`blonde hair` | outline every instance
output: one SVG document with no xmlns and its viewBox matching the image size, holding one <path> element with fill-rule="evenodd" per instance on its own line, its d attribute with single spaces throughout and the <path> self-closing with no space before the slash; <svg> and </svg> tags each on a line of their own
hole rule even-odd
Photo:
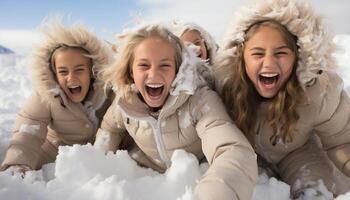
<svg viewBox="0 0 350 200">
<path fill-rule="evenodd" d="M 86 57 L 88 59 L 89 69 L 92 76 L 92 71 L 93 61 L 89 52 L 85 49 L 81 47 L 71 46 L 66 45 L 62 44 L 63 45 L 60 45 L 56 48 L 53 51 L 51 56 L 50 57 L 49 63 L 52 71 L 55 73 L 56 73 L 56 71 L 55 60 L 58 53 L 63 52 L 69 50 L 77 50 L 77 51 L 81 52 L 82 56 Z"/>
<path fill-rule="evenodd" d="M 219 76 L 221 72 L 221 77 L 228 77 L 220 88 L 221 88 L 220 93 L 227 108 L 231 116 L 237 125 L 246 135 L 250 141 L 254 144 L 254 129 L 258 120 L 256 110 L 258 110 L 260 104 L 263 99 L 257 92 L 254 86 L 247 75 L 245 69 L 245 63 L 243 55 L 244 49 L 244 43 L 232 43 L 230 48 L 236 48 L 234 55 L 230 57 L 225 57 L 225 59 L 220 61 L 221 63 L 218 70 Z M 297 38 L 288 31 L 284 26 L 277 22 L 272 20 L 265 20 L 253 24 L 246 30 L 245 41 L 248 41 L 262 26 L 272 28 L 281 32 L 286 41 L 287 45 L 295 54 L 295 59 L 292 73 L 291 75 L 285 84 L 276 95 L 276 96 L 269 100 L 266 112 L 268 113 L 267 122 L 272 128 L 274 133 L 270 139 L 271 143 L 275 144 L 277 140 L 277 136 L 280 135 L 285 143 L 293 140 L 293 136 L 296 124 L 299 118 L 297 111 L 297 107 L 304 102 L 305 96 L 304 92 L 298 81 L 296 73 L 298 54 L 297 56 L 298 48 L 296 43 Z"/>
<path fill-rule="evenodd" d="M 148 25 L 130 33 L 126 35 L 123 39 L 123 44 L 118 52 L 117 58 L 115 63 L 101 72 L 100 76 L 105 82 L 105 88 L 112 86 L 116 88 L 118 93 L 127 100 L 129 95 L 132 90 L 131 86 L 134 82 L 131 76 L 131 67 L 133 62 L 134 56 L 134 49 L 143 41 L 148 38 L 155 37 L 159 38 L 169 43 L 175 50 L 175 57 L 176 71 L 177 73 L 182 61 L 182 53 L 184 48 L 183 44 L 180 39 L 163 26 L 159 25 Z"/>
</svg>

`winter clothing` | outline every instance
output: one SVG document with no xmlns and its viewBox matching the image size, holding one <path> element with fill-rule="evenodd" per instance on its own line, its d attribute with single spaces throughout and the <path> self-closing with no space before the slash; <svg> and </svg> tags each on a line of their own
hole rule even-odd
<svg viewBox="0 0 350 200">
<path fill-rule="evenodd" d="M 180 37 L 187 31 L 191 30 L 195 30 L 199 32 L 206 45 L 206 46 L 208 53 L 209 60 L 212 61 L 214 58 L 217 52 L 218 48 L 218 46 L 216 42 L 209 32 L 208 32 L 204 29 L 198 25 L 194 23 L 186 23 L 176 22 L 175 24 L 174 22 L 175 34 L 179 37 Z"/>
<path fill-rule="evenodd" d="M 2 169 L 6 169 L 9 165 L 26 165 L 33 169 L 39 169 L 44 164 L 55 161 L 59 145 L 67 145 L 93 143 L 99 123 L 112 100 L 106 96 L 102 87 L 102 81 L 95 77 L 91 80 L 89 92 L 82 103 L 75 103 L 69 99 L 61 88 L 60 88 L 50 64 L 50 59 L 54 50 L 63 45 L 75 47 L 80 47 L 86 50 L 92 58 L 93 64 L 92 71 L 94 76 L 105 65 L 111 61 L 109 49 L 106 45 L 81 25 L 76 25 L 66 28 L 58 22 L 54 22 L 44 27 L 43 32 L 46 40 L 43 45 L 37 48 L 32 57 L 31 70 L 33 74 L 34 91 L 22 108 L 16 120 L 12 140 L 2 165 Z"/>
<path fill-rule="evenodd" d="M 235 22 L 231 25 L 218 60 L 219 65 L 227 62 L 227 58 L 234 56 L 235 48 L 244 42 L 247 29 L 257 22 L 267 20 L 274 20 L 285 26 L 291 33 L 297 37 L 298 53 L 298 60 L 296 72 L 299 82 L 305 91 L 307 100 L 306 104 L 298 107 L 298 113 L 300 117 L 296 126 L 297 131 L 294 135 L 292 142 L 283 143 L 281 139 L 275 146 L 271 143 L 270 138 L 275 131 L 267 124 L 267 103 L 262 103 L 257 111 L 258 120 L 255 129 L 255 149 L 258 154 L 273 165 L 281 178 L 292 186 L 292 191 L 301 188 L 300 183 L 297 187 L 297 180 L 302 180 L 305 184 L 322 179 L 330 191 L 337 194 L 350 190 L 350 185 L 345 185 L 345 191 L 343 190 L 344 186 L 335 184 L 337 177 L 329 170 L 333 170 L 332 165 L 321 149 L 315 151 L 311 148 L 318 148 L 312 135 L 316 133 L 321 141 L 323 150 L 327 152 L 329 158 L 345 175 L 350 176 L 350 125 L 349 121 L 350 115 L 349 106 L 350 102 L 348 96 L 344 90 L 342 80 L 329 68 L 335 64 L 332 54 L 334 49 L 331 38 L 325 32 L 320 18 L 314 14 L 310 7 L 303 2 L 284 0 L 271 0 L 243 10 L 235 15 Z M 220 80 L 225 80 L 225 77 L 220 77 Z"/>
<path fill-rule="evenodd" d="M 117 94 L 111 106 L 106 113 L 97 134 L 95 145 L 104 146 L 104 150 L 116 150 L 124 137 L 126 129 L 139 148 L 133 157 L 142 165 L 163 172 L 171 165 L 170 160 L 173 152 L 177 149 L 183 149 L 193 154 L 201 161 L 205 156 L 211 166 L 195 188 L 200 199 L 250 199 L 257 179 L 257 171 L 256 156 L 248 141 L 241 132 L 232 122 L 226 112 L 223 103 L 215 92 L 209 89 L 199 71 L 203 67 L 203 63 L 193 52 L 186 49 L 183 53 L 183 60 L 172 86 L 168 98 L 158 114 L 150 113 L 149 107 L 140 99 L 136 91 L 130 96 L 129 101 Z"/>
</svg>

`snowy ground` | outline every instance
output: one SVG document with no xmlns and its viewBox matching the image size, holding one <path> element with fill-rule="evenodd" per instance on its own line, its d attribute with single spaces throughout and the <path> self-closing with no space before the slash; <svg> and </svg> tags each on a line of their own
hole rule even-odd
<svg viewBox="0 0 350 200">
<path fill-rule="evenodd" d="M 54 200 L 65 199 L 70 200 L 81 199 L 92 200 L 127 199 L 132 200 L 136 199 L 145 200 L 149 199 L 156 200 L 170 199 L 185 200 L 194 199 L 193 192 L 196 182 L 207 168 L 206 164 L 199 166 L 195 158 L 183 151 L 177 151 L 172 158 L 172 166 L 164 175 L 151 170 L 138 167 L 125 151 L 120 151 L 115 154 L 106 155 L 90 145 L 80 146 L 76 145 L 72 147 L 61 147 L 56 163 L 45 165 L 42 170 L 28 172 L 23 180 L 19 175 L 12 176 L 9 171 L 0 172 L 0 199 L 16 199 Z M 2 161 L 10 139 L 11 131 L 16 115 L 25 99 L 30 93 L 30 85 L 29 76 L 25 68 L 27 59 L 18 59 L 15 66 L 0 62 L 0 113 L 0 161 Z M 259 178 L 253 197 L 254 200 L 289 200 L 289 185 L 272 178 L 270 179 L 263 174 Z M 346 89 L 350 93 L 350 35 L 338 35 L 334 40 L 343 48 L 336 55 L 339 66 L 338 72 L 344 79 Z M 340 196 L 336 200 L 350 200 L 350 191 L 346 195 Z M 304 197 L 309 200 L 317 198 L 311 197 Z M 322 196 L 317 199 L 326 199 Z"/>
</svg>

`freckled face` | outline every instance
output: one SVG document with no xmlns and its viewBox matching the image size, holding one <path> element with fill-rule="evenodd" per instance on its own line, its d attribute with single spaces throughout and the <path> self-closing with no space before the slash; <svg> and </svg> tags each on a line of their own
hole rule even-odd
<svg viewBox="0 0 350 200">
<path fill-rule="evenodd" d="M 153 108 L 159 108 L 163 106 L 169 94 L 169 92 L 172 83 L 175 78 L 176 72 L 175 55 L 175 51 L 169 42 L 157 37 L 152 37 L 146 39 L 139 44 L 134 50 L 134 59 L 132 65 L 132 76 L 134 80 L 136 87 L 139 91 L 147 105 Z"/>
<path fill-rule="evenodd" d="M 56 53 L 55 61 L 56 77 L 60 86 L 63 90 L 69 99 L 76 103 L 82 102 L 85 98 L 89 90 L 91 73 L 90 70 L 90 65 L 89 58 L 83 56 L 81 51 L 74 49 L 68 49 Z"/>
<path fill-rule="evenodd" d="M 257 91 L 262 97 L 269 98 L 273 98 L 290 77 L 292 72 L 296 56 L 294 52 L 289 48 L 282 34 L 279 30 L 265 26 L 261 26 L 245 44 L 244 54 L 245 68 L 247 74 Z"/>
<path fill-rule="evenodd" d="M 185 32 L 180 38 L 184 43 L 191 43 L 198 47 L 199 47 L 199 51 L 196 53 L 198 53 L 198 57 L 204 60 L 208 59 L 208 57 L 207 48 L 205 43 L 199 32 L 196 30 L 189 30 Z"/>
</svg>

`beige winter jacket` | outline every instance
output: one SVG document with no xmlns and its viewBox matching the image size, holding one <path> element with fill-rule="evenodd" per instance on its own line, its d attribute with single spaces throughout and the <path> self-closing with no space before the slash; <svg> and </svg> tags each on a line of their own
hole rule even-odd
<svg viewBox="0 0 350 200">
<path fill-rule="evenodd" d="M 297 109 L 300 117 L 297 124 L 297 130 L 292 142 L 284 143 L 280 141 L 274 146 L 269 139 L 273 133 L 272 128 L 266 124 L 267 115 L 266 104 L 262 104 L 258 111 L 258 118 L 256 130 L 255 147 L 257 153 L 272 164 L 284 181 L 290 184 L 292 189 L 298 189 L 298 179 L 306 184 L 312 181 L 317 182 L 318 178 L 324 181 L 329 190 L 335 193 L 343 192 L 338 185 L 334 182 L 335 177 L 330 164 L 328 158 L 346 175 L 350 177 L 350 100 L 343 88 L 342 80 L 331 69 L 336 63 L 333 58 L 334 48 L 331 37 L 324 31 L 321 18 L 315 15 L 309 5 L 301 1 L 273 0 L 268 2 L 260 3 L 236 13 L 234 22 L 231 26 L 219 55 L 220 59 L 218 65 L 224 65 L 233 57 L 236 45 L 244 42 L 245 32 L 251 25 L 259 21 L 272 19 L 282 24 L 293 34 L 298 38 L 298 58 L 297 73 L 298 79 L 303 87 L 307 97 L 307 103 Z M 312 137 L 315 132 L 321 140 L 322 147 L 329 157 L 321 156 L 323 154 Z M 350 191 L 350 185 L 345 185 L 345 191 Z M 224 74 L 219 80 L 225 80 Z"/>
<path fill-rule="evenodd" d="M 58 152 L 58 146 L 63 145 L 67 145 L 93 143 L 97 129 L 104 114 L 112 100 L 106 97 L 103 90 L 101 81 L 95 78 L 88 93 L 86 98 L 83 103 L 75 103 L 70 100 L 59 86 L 51 69 L 49 61 L 54 49 L 63 44 L 70 46 L 78 46 L 83 48 L 89 52 L 93 60 L 93 72 L 96 73 L 104 65 L 109 63 L 111 59 L 108 47 L 91 33 L 87 31 L 82 25 L 76 25 L 66 28 L 58 23 L 53 23 L 47 26 L 47 30 L 44 33 L 46 40 L 42 46 L 38 47 L 32 57 L 31 70 L 33 74 L 34 91 L 25 103 L 17 117 L 12 139 L 4 160 L 2 164 L 2 169 L 6 169 L 10 165 L 17 165 L 21 164 L 29 166 L 32 169 L 39 169 L 44 164 L 54 161 Z"/>
<path fill-rule="evenodd" d="M 193 154 L 201 161 L 204 157 L 209 161 L 210 167 L 198 184 L 196 190 L 200 199 L 218 199 L 223 200 L 242 199 L 247 200 L 251 198 L 257 177 L 257 169 L 256 156 L 248 141 L 237 127 L 231 121 L 219 96 L 205 85 L 197 70 L 203 68 L 202 63 L 194 54 L 189 58 L 183 58 L 183 62 L 173 83 L 171 92 L 157 119 L 151 116 L 148 106 L 140 100 L 136 92 L 130 97 L 130 102 L 117 96 L 106 114 L 98 131 L 95 145 L 104 146 L 104 150 L 116 150 L 124 136 L 126 129 L 142 152 L 136 159 L 142 165 L 162 172 L 171 165 L 170 159 L 175 149 L 183 149 Z"/>
</svg>

